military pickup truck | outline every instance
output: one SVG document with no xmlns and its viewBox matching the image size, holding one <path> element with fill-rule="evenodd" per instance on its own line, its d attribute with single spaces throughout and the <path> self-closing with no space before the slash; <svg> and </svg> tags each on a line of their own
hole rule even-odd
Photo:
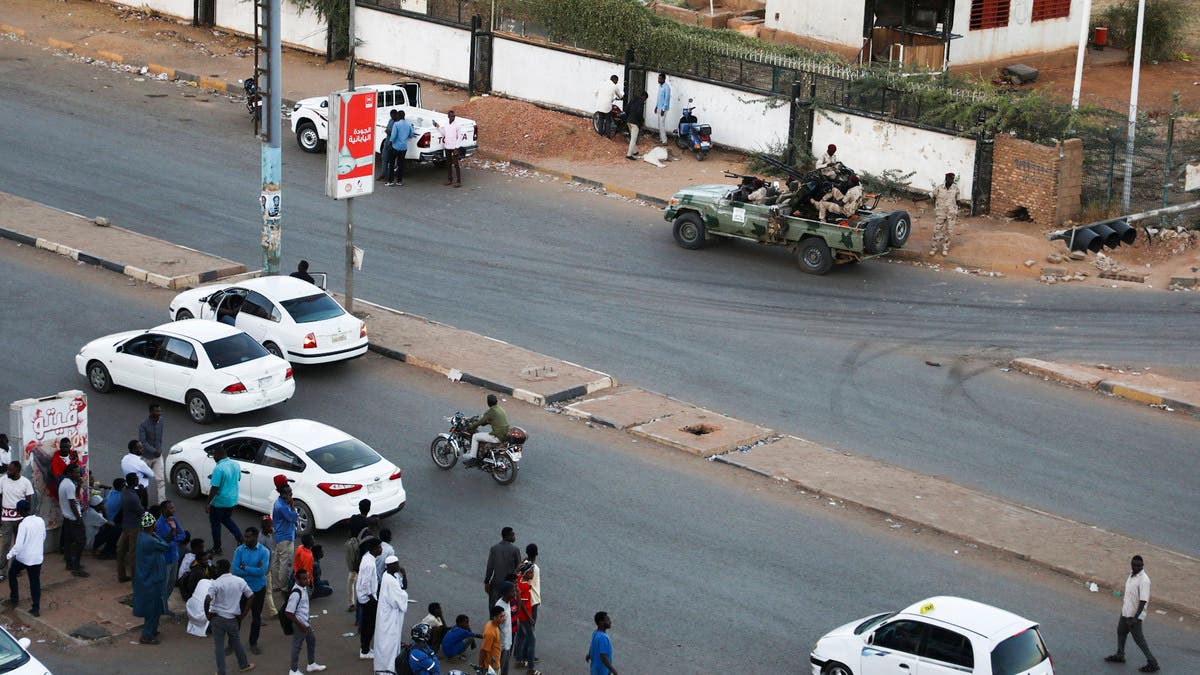
<svg viewBox="0 0 1200 675">
<path fill-rule="evenodd" d="M 840 165 L 826 172 L 814 171 L 802 174 L 780 163 L 791 179 L 782 193 L 764 179 L 753 176 L 725 173 L 729 177 L 741 178 L 739 185 L 719 184 L 694 186 L 679 191 L 669 201 L 664 211 L 664 220 L 673 223 L 674 240 L 683 248 L 698 249 L 719 238 L 741 239 L 763 244 L 784 246 L 796 253 L 799 267 L 807 273 L 821 275 L 828 273 L 835 264 L 856 262 L 885 254 L 893 248 L 903 248 L 911 232 L 911 219 L 907 211 L 877 211 L 878 195 L 869 195 L 871 203 L 849 217 L 830 214 L 827 222 L 821 222 L 810 199 L 820 200 L 833 186 L 847 191 L 853 171 Z"/>
</svg>

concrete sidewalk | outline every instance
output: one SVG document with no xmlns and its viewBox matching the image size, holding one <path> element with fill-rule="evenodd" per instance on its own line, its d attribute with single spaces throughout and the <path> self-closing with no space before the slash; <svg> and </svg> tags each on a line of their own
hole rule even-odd
<svg viewBox="0 0 1200 675">
<path fill-rule="evenodd" d="M 1025 373 L 1064 384 L 1107 393 L 1133 401 L 1165 409 L 1200 414 L 1200 382 L 1180 380 L 1148 372 L 1119 370 L 1108 366 L 1058 363 L 1029 358 L 1021 358 L 1011 361 L 1011 367 Z"/>
</svg>

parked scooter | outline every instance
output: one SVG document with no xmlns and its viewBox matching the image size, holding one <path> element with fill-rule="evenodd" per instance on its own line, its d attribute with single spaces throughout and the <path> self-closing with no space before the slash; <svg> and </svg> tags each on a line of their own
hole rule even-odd
<svg viewBox="0 0 1200 675">
<path fill-rule="evenodd" d="M 252 77 L 243 80 L 243 86 L 246 98 L 245 103 L 247 113 L 252 117 L 256 116 L 261 114 L 262 104 L 262 98 L 259 92 L 256 78 Z"/>
<path fill-rule="evenodd" d="M 680 149 L 694 152 L 698 161 L 703 161 L 712 147 L 711 138 L 711 127 L 707 124 L 700 124 L 694 114 L 695 107 L 692 99 L 688 99 L 689 106 L 683 108 L 676 134 L 676 144 Z"/>
</svg>

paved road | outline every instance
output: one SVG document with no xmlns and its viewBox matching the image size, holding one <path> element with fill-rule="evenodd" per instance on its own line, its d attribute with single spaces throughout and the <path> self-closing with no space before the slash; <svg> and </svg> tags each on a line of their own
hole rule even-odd
<svg viewBox="0 0 1200 675">
<path fill-rule="evenodd" d="M 880 518 L 839 509 L 720 465 L 708 463 L 510 401 L 509 415 L 529 430 L 532 438 L 523 472 L 512 488 L 495 487 L 474 471 L 441 472 L 428 459 L 426 442 L 439 428 L 440 415 L 479 408 L 484 392 L 373 355 L 342 366 L 298 370 L 298 396 L 282 407 L 217 422 L 215 429 L 305 415 L 351 430 L 402 467 L 410 506 L 388 521 L 413 581 L 411 626 L 427 601 L 439 600 L 450 614 L 482 615 L 484 601 L 480 582 L 486 551 L 504 524 L 515 526 L 520 544 L 535 540 L 542 550 L 545 604 L 538 637 L 546 672 L 578 672 L 592 612 L 603 607 L 615 616 L 619 662 L 631 672 L 798 672 L 814 639 L 839 622 L 936 593 L 962 594 L 999 604 L 1042 621 L 1061 673 L 1089 672 L 1109 645 L 1115 598 L 1086 593 L 1080 585 L 943 540 L 890 529 Z M 72 356 L 85 338 L 154 321 L 171 294 L 144 286 L 129 287 L 124 278 L 0 241 L 0 268 L 6 270 L 8 306 L 0 401 L 87 385 L 73 370 Z M 144 414 L 148 397 L 128 391 L 89 395 L 93 466 L 102 478 L 116 473 L 124 444 Z M 325 658 L 353 673 L 364 669 L 350 660 L 354 641 L 338 637 L 352 627 L 342 608 L 341 534 L 322 535 L 336 600 L 318 602 Z M 1154 616 L 1148 631 L 1161 660 L 1167 665 L 1200 664 L 1192 622 L 1173 616 Z M 138 673 L 208 658 L 208 643 L 167 633 L 171 651 L 152 652 L 159 661 Z M 181 405 L 166 405 L 165 416 L 169 443 L 201 430 L 186 419 Z M 205 518 L 197 502 L 181 502 L 184 525 L 203 533 Z M 75 317 L 66 330 L 55 330 L 42 319 L 50 311 Z M 282 639 L 271 625 L 265 631 L 267 647 Z M 258 518 L 240 510 L 237 521 L 247 526 Z M 61 654 L 64 663 L 79 664 L 80 653 Z M 269 652 L 260 665 L 283 663 Z"/>
<path fill-rule="evenodd" d="M 657 212 L 555 184 L 471 170 L 464 190 L 443 189 L 436 171 L 411 174 L 407 185 L 358 202 L 356 243 L 366 249 L 366 268 L 356 281 L 359 295 L 613 373 L 619 378 L 832 445 L 927 472 L 1190 553 L 1200 554 L 1200 495 L 1189 477 L 1200 474 L 1195 421 L 1048 385 L 998 369 L 1013 355 L 1161 365 L 1196 371 L 1191 335 L 1200 299 L 1194 294 L 1115 292 L 982 280 L 883 263 L 861 264 L 818 279 L 798 273 L 785 252 L 732 243 L 697 253 L 676 248 Z M 0 189 L 74 211 L 111 216 L 118 224 L 252 264 L 257 260 L 258 149 L 239 105 L 172 84 L 142 82 L 95 67 L 41 58 L 44 52 L 7 41 L 0 46 L 0 144 L 26 149 L 0 163 Z M 340 287 L 344 207 L 321 196 L 324 157 L 302 154 L 290 140 L 285 144 L 284 245 L 287 266 L 306 256 Z"/>
</svg>

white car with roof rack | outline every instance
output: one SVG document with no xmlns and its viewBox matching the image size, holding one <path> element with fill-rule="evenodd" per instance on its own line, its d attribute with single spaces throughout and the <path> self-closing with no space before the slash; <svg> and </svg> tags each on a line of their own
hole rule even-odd
<svg viewBox="0 0 1200 675">
<path fill-rule="evenodd" d="M 958 675 L 964 673 L 979 675 L 1053 675 L 1053 663 L 1036 623 L 1007 611 L 971 600 L 948 596 L 940 596 L 923 600 L 897 612 L 882 613 L 860 619 L 835 629 L 821 638 L 810 653 L 811 675 Z"/>
</svg>

